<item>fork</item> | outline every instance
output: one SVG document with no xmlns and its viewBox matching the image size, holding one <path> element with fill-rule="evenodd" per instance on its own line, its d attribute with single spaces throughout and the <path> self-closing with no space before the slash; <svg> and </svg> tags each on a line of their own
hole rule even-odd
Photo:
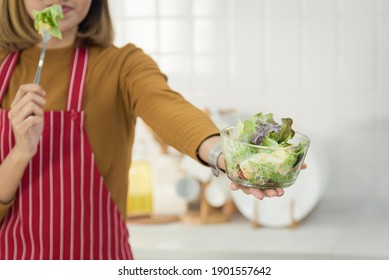
<svg viewBox="0 0 389 280">
<path fill-rule="evenodd" d="M 45 56 L 47 44 L 50 39 L 51 39 L 51 35 L 44 29 L 42 29 L 41 32 L 43 40 L 43 46 L 40 55 L 38 66 L 35 77 L 34 82 L 34 84 L 39 84 L 40 78 Z"/>
</svg>

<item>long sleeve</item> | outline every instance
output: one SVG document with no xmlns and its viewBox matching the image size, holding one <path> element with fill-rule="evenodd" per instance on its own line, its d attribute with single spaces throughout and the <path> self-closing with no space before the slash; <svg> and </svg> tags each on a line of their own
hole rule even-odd
<svg viewBox="0 0 389 280">
<path fill-rule="evenodd" d="M 179 94 L 170 89 L 168 85 L 166 76 L 161 72 L 156 64 L 152 59 L 137 48 L 132 51 L 129 55 L 123 71 L 122 84 L 123 90 L 128 96 L 128 100 L 130 108 L 136 116 L 140 117 L 162 138 L 165 143 L 174 147 L 181 152 L 197 159 L 196 155 L 196 151 L 200 144 L 208 137 L 219 133 L 218 129 L 215 125 L 205 113 L 194 106 L 186 100 Z"/>
</svg>

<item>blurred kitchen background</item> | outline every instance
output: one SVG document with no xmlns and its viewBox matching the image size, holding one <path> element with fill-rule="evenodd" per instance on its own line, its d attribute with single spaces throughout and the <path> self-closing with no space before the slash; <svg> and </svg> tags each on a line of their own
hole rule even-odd
<svg viewBox="0 0 389 280">
<path fill-rule="evenodd" d="M 312 138 L 312 154 L 318 157 L 312 171 L 320 177 L 320 193 L 316 209 L 294 229 L 265 227 L 254 229 L 242 218 L 233 225 L 227 224 L 190 228 L 175 224 L 167 224 L 158 226 L 130 225 L 135 257 L 146 258 L 275 258 L 389 258 L 389 138 L 389 0 L 110 0 L 116 32 L 116 45 L 121 46 L 129 42 L 136 44 L 155 59 L 163 72 L 167 74 L 170 86 L 198 107 L 215 112 L 232 109 L 236 116 L 249 116 L 258 112 L 273 113 L 276 119 L 287 117 L 294 119 L 294 129 L 303 132 Z M 238 244 L 227 252 L 223 251 L 223 243 L 233 241 Z M 228 235 L 229 227 L 237 231 L 235 235 Z M 195 231 L 196 238 L 203 237 L 202 241 L 190 239 Z M 260 238 L 261 244 L 253 246 L 256 237 Z M 242 239 L 238 237 L 241 230 L 244 235 Z"/>
</svg>

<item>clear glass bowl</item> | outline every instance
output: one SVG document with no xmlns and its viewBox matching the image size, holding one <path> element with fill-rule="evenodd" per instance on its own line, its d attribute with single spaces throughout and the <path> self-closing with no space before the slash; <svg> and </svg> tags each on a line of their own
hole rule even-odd
<svg viewBox="0 0 389 280">
<path fill-rule="evenodd" d="M 244 186 L 259 188 L 273 188 L 280 187 L 285 188 L 294 184 L 298 176 L 308 150 L 310 139 L 306 136 L 298 132 L 296 132 L 293 138 L 288 141 L 291 145 L 284 147 L 274 148 L 251 144 L 235 140 L 236 127 L 227 127 L 221 131 L 222 143 L 227 175 L 232 181 Z"/>
</svg>

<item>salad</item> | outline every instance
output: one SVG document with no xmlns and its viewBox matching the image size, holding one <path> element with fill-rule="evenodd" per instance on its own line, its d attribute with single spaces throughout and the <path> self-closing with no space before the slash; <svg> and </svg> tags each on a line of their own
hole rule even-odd
<svg viewBox="0 0 389 280">
<path fill-rule="evenodd" d="M 62 39 L 62 35 L 59 26 L 59 19 L 63 18 L 62 6 L 55 4 L 51 6 L 42 10 L 42 11 L 33 10 L 32 13 L 35 19 L 34 24 L 35 29 L 41 34 L 43 29 L 49 33 L 50 35 L 59 39 Z"/>
<path fill-rule="evenodd" d="M 238 121 L 237 127 L 230 127 L 222 130 L 222 136 L 224 157 L 226 162 L 226 171 L 229 178 L 234 181 L 244 186 L 265 188 L 286 187 L 292 185 L 296 180 L 307 151 L 310 142 L 308 138 L 300 133 L 296 133 L 292 128 L 293 121 L 289 118 L 282 118 L 280 124 L 274 121 L 273 114 L 264 114 L 260 113 L 253 116 L 244 122 Z"/>
</svg>

